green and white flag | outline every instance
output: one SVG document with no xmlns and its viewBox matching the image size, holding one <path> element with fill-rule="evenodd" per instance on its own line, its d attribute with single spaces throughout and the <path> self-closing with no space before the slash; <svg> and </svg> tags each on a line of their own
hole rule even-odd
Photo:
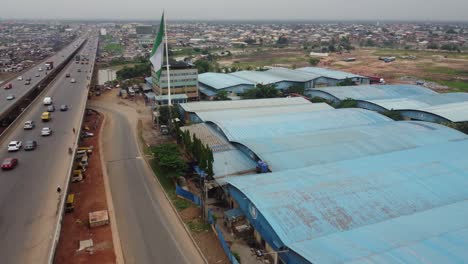
<svg viewBox="0 0 468 264">
<path fill-rule="evenodd" d="M 152 64 L 158 80 L 159 80 L 161 75 L 163 62 L 164 52 L 164 45 L 163 41 L 165 32 L 164 31 L 164 13 L 163 13 L 158 33 L 154 42 L 151 54 L 150 60 Z"/>
</svg>

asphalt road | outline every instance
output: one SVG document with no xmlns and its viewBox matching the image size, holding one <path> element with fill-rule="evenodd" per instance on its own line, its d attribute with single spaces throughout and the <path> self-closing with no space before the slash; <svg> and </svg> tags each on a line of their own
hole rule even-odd
<svg viewBox="0 0 468 264">
<path fill-rule="evenodd" d="M 3 83 L 0 86 L 0 113 L 3 113 L 29 92 L 29 91 L 46 77 L 46 70 L 44 65 L 46 61 L 54 61 L 54 67 L 57 67 L 63 63 L 68 56 L 72 53 L 83 43 L 84 39 L 85 38 L 81 37 L 76 40 L 64 48 L 54 55 L 48 58 L 36 66 L 31 68 L 25 72 L 21 73 L 23 80 L 21 81 L 16 78 L 9 82 Z M 27 77 L 31 77 L 31 82 L 29 85 L 25 85 L 25 81 Z M 10 101 L 5 99 L 9 95 L 14 95 L 15 99 Z M 5 86 L 10 83 L 12 84 L 13 88 L 9 89 L 4 89 Z M 39 67 L 43 69 L 42 71 L 38 71 Z M 38 72 L 39 77 L 35 77 Z"/>
<path fill-rule="evenodd" d="M 104 156 L 116 217 L 117 227 L 119 232 L 125 263 L 130 264 L 136 263 L 140 264 L 149 263 L 205 263 L 179 221 L 164 195 L 161 187 L 157 183 L 150 168 L 141 156 L 137 143 L 135 127 L 135 120 L 129 121 L 128 117 L 119 112 L 115 106 L 107 106 L 100 105 L 96 102 L 92 102 L 96 109 L 105 112 L 108 118 L 104 130 L 103 144 Z"/>
<path fill-rule="evenodd" d="M 54 232 L 59 214 L 59 196 L 56 190 L 57 186 L 66 186 L 67 173 L 72 157 L 68 152 L 68 148 L 75 142 L 76 137 L 71 128 L 78 126 L 82 116 L 82 110 L 86 104 L 88 77 L 91 64 L 83 65 L 72 62 L 57 76 L 56 81 L 24 112 L 22 117 L 16 122 L 14 127 L 0 139 L 0 161 L 7 157 L 15 157 L 19 159 L 19 165 L 11 171 L 0 171 L 0 263 L 4 264 L 17 263 L 47 263 L 49 252 L 52 246 Z M 7 152 L 7 144 L 12 140 L 37 140 L 38 146 L 37 150 L 27 152 L 22 149 L 17 152 Z M 47 109 L 42 103 L 44 96 L 52 96 L 57 110 L 52 113 L 52 120 L 46 123 L 41 122 L 40 115 Z M 94 61 L 94 53 L 89 51 L 97 48 L 97 39 L 89 40 L 81 52 L 90 54 L 90 61 Z M 47 137 L 41 137 L 40 132 L 44 126 L 52 127 L 53 135 Z M 23 125 L 26 120 L 33 120 L 37 126 L 32 130 L 23 130 Z M 58 108 L 61 104 L 68 104 L 71 108 L 67 112 L 60 112 Z M 65 78 L 65 72 L 71 72 L 71 78 L 76 78 L 76 83 L 70 83 L 70 78 Z M 77 68 L 81 68 L 82 72 L 77 72 Z"/>
</svg>

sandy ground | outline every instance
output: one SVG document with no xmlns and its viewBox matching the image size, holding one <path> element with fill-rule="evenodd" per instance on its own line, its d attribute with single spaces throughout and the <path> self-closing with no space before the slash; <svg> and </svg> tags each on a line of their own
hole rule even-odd
<svg viewBox="0 0 468 264">
<path fill-rule="evenodd" d="M 58 264 L 62 263 L 67 264 L 97 263 L 101 264 L 116 263 L 110 225 L 93 228 L 89 228 L 88 221 L 88 213 L 101 210 L 107 210 L 107 204 L 99 152 L 100 151 L 98 142 L 99 130 L 103 120 L 102 116 L 98 114 L 94 114 L 85 116 L 84 126 L 88 127 L 95 136 L 81 140 L 80 146 L 94 146 L 93 154 L 89 158 L 89 166 L 86 171 L 83 181 L 78 183 L 71 183 L 69 192 L 75 194 L 75 207 L 74 211 L 65 215 L 63 220 L 60 238 L 55 257 L 54 263 Z M 92 239 L 94 244 L 92 252 L 85 251 L 77 252 L 79 240 Z"/>
<path fill-rule="evenodd" d="M 130 117 L 135 127 L 140 119 L 143 125 L 143 129 L 142 132 L 144 140 L 147 145 L 154 146 L 163 143 L 174 142 L 172 138 L 160 134 L 158 129 L 153 124 L 151 117 L 151 110 L 146 106 L 142 97 L 138 96 L 133 99 L 122 99 L 117 96 L 117 89 L 106 91 L 99 97 L 94 97 L 93 100 L 97 100 L 108 105 L 113 104 L 121 110 L 120 112 L 124 113 Z M 192 236 L 205 257 L 210 264 L 228 264 L 229 262 L 215 234 L 210 230 L 199 233 L 191 232 Z M 185 224 L 196 219 L 201 217 L 201 212 L 199 208 L 193 206 L 180 211 L 179 214 Z"/>
</svg>

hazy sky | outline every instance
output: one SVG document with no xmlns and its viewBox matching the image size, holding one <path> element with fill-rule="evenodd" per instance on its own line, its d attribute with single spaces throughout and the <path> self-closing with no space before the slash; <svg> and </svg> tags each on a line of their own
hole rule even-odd
<svg viewBox="0 0 468 264">
<path fill-rule="evenodd" d="M 163 8 L 165 8 L 168 20 L 175 19 L 191 19 L 204 20 L 227 19 L 256 20 L 296 20 L 300 19 L 311 20 L 423 20 L 434 21 L 447 20 L 468 21 L 468 0 L 281 0 L 191 0 L 170 0 L 166 1 L 158 0 L 24 0 L 0 0 L 0 18 L 34 18 L 107 19 L 145 19 L 158 20 Z"/>
</svg>

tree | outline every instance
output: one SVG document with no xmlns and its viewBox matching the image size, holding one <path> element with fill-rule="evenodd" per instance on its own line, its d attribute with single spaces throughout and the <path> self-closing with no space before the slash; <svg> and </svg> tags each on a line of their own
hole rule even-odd
<svg viewBox="0 0 468 264">
<path fill-rule="evenodd" d="M 396 121 L 399 121 L 403 120 L 403 116 L 399 113 L 401 112 L 396 111 L 392 109 L 393 110 L 386 111 L 382 113 L 384 115 Z"/>
<path fill-rule="evenodd" d="M 218 91 L 216 95 L 215 100 L 220 101 L 226 100 L 230 100 L 232 99 L 228 97 L 228 92 L 224 90 L 220 90 L 222 91 Z"/>
<path fill-rule="evenodd" d="M 167 144 L 163 144 L 158 146 L 154 148 L 153 152 L 157 162 L 162 169 L 166 171 L 175 171 L 180 174 L 186 170 L 186 165 L 185 161 L 181 158 L 181 154 L 176 144 L 171 143 Z"/>
<path fill-rule="evenodd" d="M 354 86 L 357 84 L 350 78 L 345 78 L 345 79 L 337 84 L 337 86 Z"/>
<path fill-rule="evenodd" d="M 274 85 L 268 85 L 258 84 L 257 87 L 248 90 L 244 93 L 243 98 L 246 99 L 250 99 L 269 98 L 274 98 L 279 97 L 280 93 L 279 92 Z"/>
<path fill-rule="evenodd" d="M 341 101 L 336 107 L 337 108 L 356 108 L 357 106 L 357 101 L 353 99 L 349 98 L 346 99 Z"/>
<path fill-rule="evenodd" d="M 180 118 L 180 115 L 177 109 L 178 108 L 173 105 L 171 106 L 165 105 L 163 105 L 159 107 L 159 119 L 160 123 L 165 124 L 169 124 L 170 118 L 174 119 L 175 118 Z M 170 115 L 169 112 L 169 111 L 171 111 Z"/>
<path fill-rule="evenodd" d="M 198 70 L 199 75 L 200 74 L 202 73 L 209 72 L 211 68 L 211 67 L 210 63 L 206 60 L 198 60 L 194 63 Z"/>
<path fill-rule="evenodd" d="M 297 94 L 304 95 L 305 91 L 305 88 L 302 86 L 291 86 L 293 87 L 289 87 L 288 90 L 289 93 L 293 93 Z"/>
<path fill-rule="evenodd" d="M 432 42 L 428 44 L 427 47 L 429 49 L 439 49 L 439 45 L 436 43 Z"/>
<path fill-rule="evenodd" d="M 279 45 L 286 45 L 290 42 L 289 41 L 286 37 L 282 36 L 280 36 L 277 41 L 276 44 Z"/>
<path fill-rule="evenodd" d="M 320 63 L 320 58 L 314 57 L 309 58 L 309 61 L 308 61 L 311 66 L 315 66 L 318 65 L 319 61 Z"/>
<path fill-rule="evenodd" d="M 151 67 L 149 62 L 145 63 L 136 65 L 132 67 L 128 67 L 126 66 L 122 69 L 116 72 L 117 78 L 117 79 L 122 80 L 140 77 L 150 76 L 151 74 Z"/>
</svg>

